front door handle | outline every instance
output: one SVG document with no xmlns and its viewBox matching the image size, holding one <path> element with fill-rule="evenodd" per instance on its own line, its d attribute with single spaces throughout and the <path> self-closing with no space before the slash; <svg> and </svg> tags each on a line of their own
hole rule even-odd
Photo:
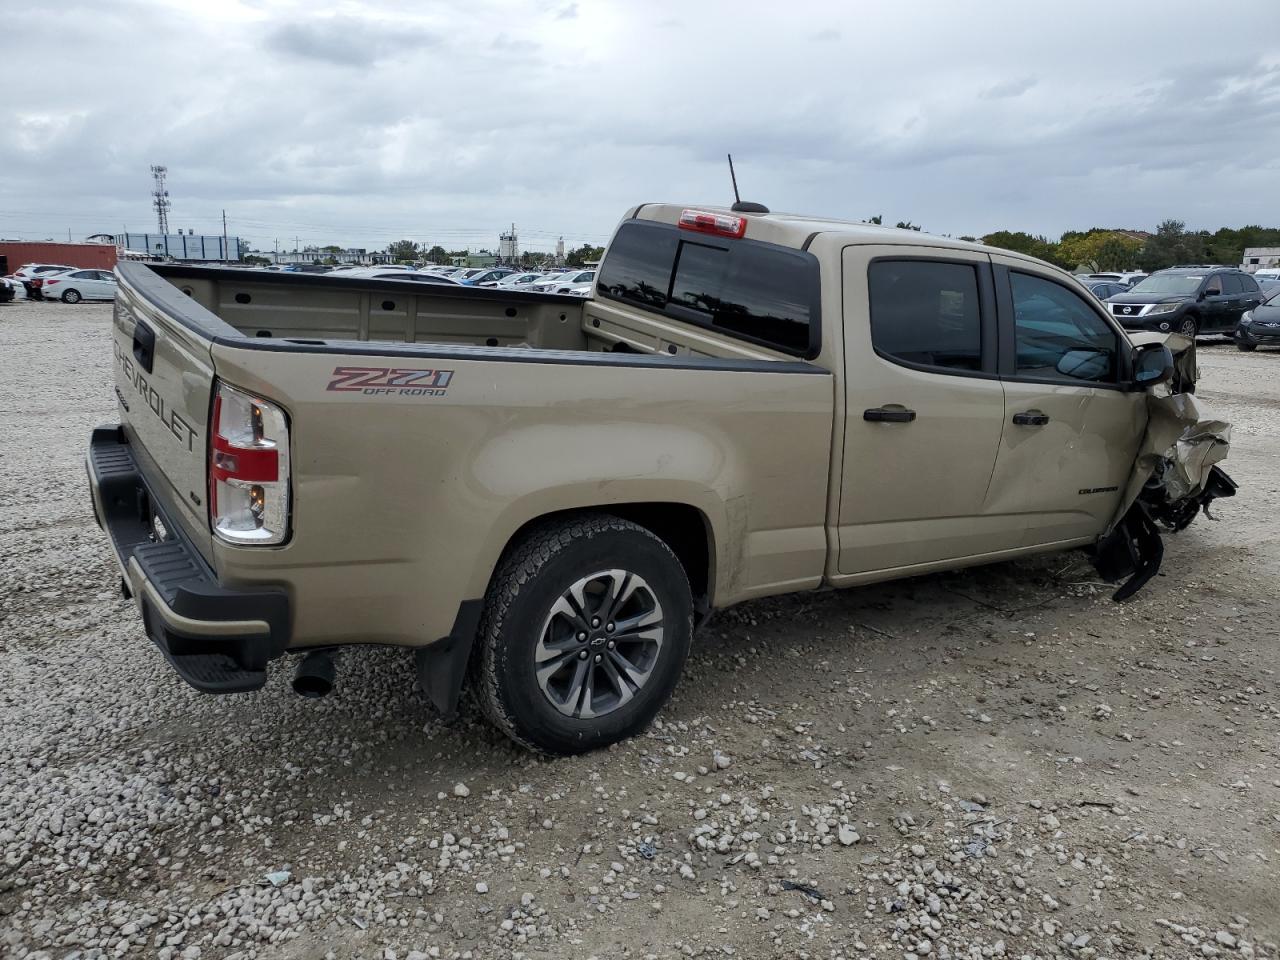
<svg viewBox="0 0 1280 960">
<path fill-rule="evenodd" d="M 1047 424 L 1050 420 L 1050 417 L 1038 411 L 1027 411 L 1015 414 L 1012 418 L 1012 422 L 1017 425 L 1040 426 Z"/>
<path fill-rule="evenodd" d="M 913 422 L 916 418 L 916 411 L 905 408 L 884 406 L 877 408 L 871 408 L 864 410 L 863 417 L 865 421 L 882 422 Z"/>
</svg>

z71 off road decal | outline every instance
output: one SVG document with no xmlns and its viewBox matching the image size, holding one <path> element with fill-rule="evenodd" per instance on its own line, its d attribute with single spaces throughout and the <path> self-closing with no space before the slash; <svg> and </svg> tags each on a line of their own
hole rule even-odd
<svg viewBox="0 0 1280 960">
<path fill-rule="evenodd" d="M 368 396 L 405 396 L 438 397 L 445 396 L 453 374 L 453 370 L 414 369 L 398 368 L 338 366 L 334 368 L 331 380 L 326 389 L 337 392 L 358 392 Z"/>
</svg>

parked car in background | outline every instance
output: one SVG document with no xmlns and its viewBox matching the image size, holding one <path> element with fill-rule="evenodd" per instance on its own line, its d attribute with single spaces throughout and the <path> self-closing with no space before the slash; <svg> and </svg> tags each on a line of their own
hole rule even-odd
<svg viewBox="0 0 1280 960">
<path fill-rule="evenodd" d="M 1130 289 L 1127 284 L 1119 280 L 1108 280 L 1086 279 L 1083 284 L 1096 296 L 1104 301 L 1112 296 L 1126 292 Z"/>
<path fill-rule="evenodd" d="M 50 300 L 58 299 L 65 303 L 72 304 L 85 300 L 115 300 L 117 286 L 114 274 L 104 270 L 90 269 L 72 270 L 39 278 L 32 282 L 38 283 L 42 299 Z"/>
<path fill-rule="evenodd" d="M 1128 291 L 1107 299 L 1107 306 L 1112 314 L 1127 330 L 1174 331 L 1190 337 L 1208 333 L 1232 334 L 1244 312 L 1259 306 L 1263 296 L 1253 277 L 1236 268 L 1206 267 L 1183 267 L 1157 271 Z"/>
<path fill-rule="evenodd" d="M 341 271 L 335 274 L 340 278 L 394 280 L 444 285 L 458 285 L 457 281 L 444 276 L 403 268 L 379 267 L 373 267 Z"/>
<path fill-rule="evenodd" d="M 469 276 L 461 282 L 467 285 L 479 285 L 487 282 L 498 281 L 516 272 L 509 268 L 490 268 L 478 272 Z"/>
<path fill-rule="evenodd" d="M 1273 285 L 1273 289 L 1267 294 L 1262 304 L 1243 313 L 1234 333 L 1234 338 L 1238 349 L 1246 352 L 1255 350 L 1259 346 L 1280 346 L 1280 286 Z"/>
<path fill-rule="evenodd" d="M 572 270 L 555 276 L 541 280 L 531 285 L 529 289 L 535 292 L 546 293 L 568 293 L 571 287 L 593 282 L 595 277 L 595 270 Z"/>
<path fill-rule="evenodd" d="M 23 283 L 28 296 L 39 299 L 39 295 L 33 281 L 42 277 L 76 268 L 65 264 L 32 264 L 22 265 L 14 272 L 13 276 Z"/>
<path fill-rule="evenodd" d="M 543 275 L 535 272 L 512 273 L 496 281 L 486 281 L 480 286 L 508 289 L 525 287 L 540 279 Z"/>
<path fill-rule="evenodd" d="M 0 303 L 5 303 L 13 301 L 16 297 L 16 288 L 22 288 L 21 282 L 12 280 L 8 277 L 0 278 Z"/>
<path fill-rule="evenodd" d="M 1106 280 L 1119 282 L 1127 287 L 1131 287 L 1147 277 L 1148 273 L 1138 272 L 1103 272 L 1099 273 L 1088 274 L 1084 279 L 1089 280 Z"/>
</svg>

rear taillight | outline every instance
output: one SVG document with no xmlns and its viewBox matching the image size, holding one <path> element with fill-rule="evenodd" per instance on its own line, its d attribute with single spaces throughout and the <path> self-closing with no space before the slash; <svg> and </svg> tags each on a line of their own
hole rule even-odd
<svg viewBox="0 0 1280 960">
<path fill-rule="evenodd" d="M 741 238 L 746 234 L 747 218 L 712 212 L 684 209 L 681 214 L 678 224 L 679 228 L 692 231 L 733 238 Z"/>
<path fill-rule="evenodd" d="M 209 463 L 209 499 L 212 530 L 220 539 L 237 544 L 279 544 L 287 538 L 289 519 L 289 429 L 287 416 L 280 407 L 219 382 L 215 389 L 210 436 Z"/>
<path fill-rule="evenodd" d="M 60 280 L 54 279 L 47 280 L 38 282 L 42 285 L 52 286 L 60 283 Z"/>
</svg>

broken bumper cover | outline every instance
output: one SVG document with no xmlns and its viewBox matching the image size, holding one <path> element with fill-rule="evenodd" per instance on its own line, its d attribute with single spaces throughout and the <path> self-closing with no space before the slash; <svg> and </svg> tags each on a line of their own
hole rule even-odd
<svg viewBox="0 0 1280 960">
<path fill-rule="evenodd" d="M 1212 500 L 1235 495 L 1238 486 L 1217 464 L 1228 456 L 1232 425 L 1205 412 L 1193 394 L 1198 371 L 1193 340 L 1173 334 L 1165 341 L 1175 356 L 1173 380 L 1147 391 L 1148 425 L 1118 510 L 1095 549 L 1094 564 L 1104 578 L 1113 581 L 1129 577 L 1112 597 L 1119 602 L 1130 598 L 1158 572 L 1163 556 L 1161 529 L 1176 533 L 1190 524 L 1202 511 L 1207 515 Z"/>
<path fill-rule="evenodd" d="M 120 567 L 126 593 L 137 600 L 147 634 L 182 678 L 204 693 L 232 693 L 258 689 L 265 681 L 267 663 L 283 654 L 289 640 L 290 616 L 288 597 L 282 590 L 243 591 L 224 588 L 196 549 L 182 535 L 179 527 L 143 476 L 120 426 L 105 426 L 93 430 L 86 464 L 96 520 L 108 535 Z M 165 539 L 157 537 L 157 517 Z"/>
</svg>

